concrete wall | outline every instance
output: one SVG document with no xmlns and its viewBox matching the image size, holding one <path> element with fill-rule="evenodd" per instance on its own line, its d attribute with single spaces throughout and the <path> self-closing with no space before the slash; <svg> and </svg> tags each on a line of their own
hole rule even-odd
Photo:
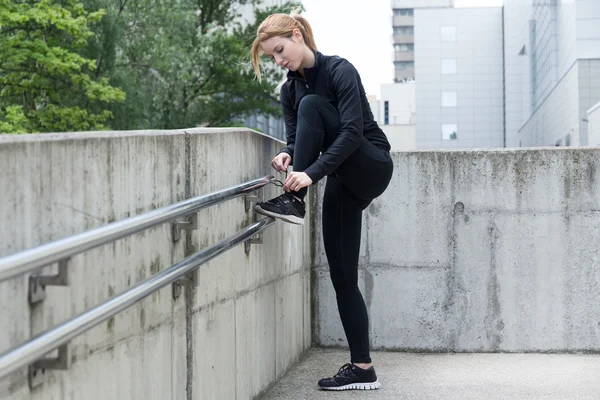
<svg viewBox="0 0 600 400">
<path fill-rule="evenodd" d="M 504 108 L 502 8 L 448 8 L 415 10 L 415 47 L 417 148 L 441 148 L 504 147 Z M 443 131 L 457 131 L 457 139 L 448 139 Z M 446 35 L 446 30 L 453 30 L 455 35 Z M 446 96 L 455 101 L 445 102 Z"/>
<path fill-rule="evenodd" d="M 170 285 L 72 341 L 73 364 L 70 370 L 47 372 L 45 385 L 30 392 L 25 368 L 0 381 L 0 399 L 252 399 L 281 377 L 311 344 L 309 271 L 311 242 L 310 223 L 302 227 L 279 223 L 264 232 L 264 245 L 254 245 L 247 256 L 242 244 L 199 268 L 197 286 L 188 288 L 174 301 Z M 13 136 L 0 136 L 0 187 L 4 188 L 0 212 L 0 257 L 189 198 L 270 174 L 270 160 L 282 144 L 248 130 L 197 130 L 177 131 L 107 132 Z M 0 283 L 0 353 L 25 342 L 28 338 L 111 298 L 199 250 L 247 226 L 252 215 L 245 213 L 243 197 L 200 211 L 199 228 L 173 244 L 168 223 L 73 257 L 68 268 L 73 283 L 68 287 L 48 287 L 46 301 L 33 307 L 28 305 L 25 276 Z M 265 194 L 274 196 L 276 189 L 269 186 Z"/>
<path fill-rule="evenodd" d="M 394 153 L 395 172 L 389 189 L 365 210 L 360 263 L 360 284 L 369 311 L 372 348 L 423 351 L 600 351 L 600 164 L 600 149 L 551 148 L 535 150 L 525 149 L 485 151 L 421 151 Z M 346 341 L 340 322 L 322 244 L 319 221 L 315 221 L 319 236 L 316 244 L 314 293 L 316 301 L 314 343 L 327 346 L 345 346 Z"/>
</svg>

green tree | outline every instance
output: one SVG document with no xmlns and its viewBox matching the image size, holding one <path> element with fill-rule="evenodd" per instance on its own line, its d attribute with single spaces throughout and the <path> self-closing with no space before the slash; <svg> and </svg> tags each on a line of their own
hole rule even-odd
<svg viewBox="0 0 600 400">
<path fill-rule="evenodd" d="M 79 53 L 93 34 L 89 26 L 103 17 L 104 11 L 87 12 L 78 0 L 0 0 L 0 133 L 7 133 L 68 131 L 104 129 L 106 121 L 112 116 L 107 108 L 108 103 L 125 100 L 125 93 L 109 84 L 106 78 L 95 79 L 96 60 L 84 58 Z M 90 111 L 95 106 L 95 112 Z"/>
<path fill-rule="evenodd" d="M 221 126 L 238 124 L 243 116 L 256 113 L 280 114 L 275 86 L 284 77 L 281 70 L 275 71 L 271 62 L 265 62 L 271 71 L 261 85 L 254 77 L 249 58 L 250 43 L 254 38 L 257 26 L 266 12 L 261 12 L 254 24 L 243 26 L 236 21 L 238 7 L 250 3 L 250 0 L 88 0 L 85 5 L 91 9 L 106 9 L 107 13 L 97 28 L 95 37 L 90 40 L 84 52 L 86 57 L 96 59 L 96 73 L 98 77 L 105 77 L 127 93 L 127 102 L 122 106 L 110 106 L 114 116 L 113 127 L 117 129 L 140 129 L 151 128 L 172 129 L 199 126 Z M 292 5 L 272 9 L 267 12 L 290 11 Z"/>
</svg>

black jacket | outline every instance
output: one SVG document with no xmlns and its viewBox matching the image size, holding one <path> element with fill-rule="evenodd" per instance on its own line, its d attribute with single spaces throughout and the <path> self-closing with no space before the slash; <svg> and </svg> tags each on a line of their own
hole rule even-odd
<svg viewBox="0 0 600 400">
<path fill-rule="evenodd" d="M 280 151 L 291 155 L 293 161 L 296 131 L 297 113 L 300 101 L 305 95 L 314 94 L 324 97 L 328 102 L 338 110 L 340 121 L 340 134 L 327 150 L 310 166 L 304 171 L 315 183 L 326 175 L 333 173 L 342 163 L 349 156 L 360 146 L 365 139 L 388 152 L 391 148 L 386 136 L 373 117 L 359 74 L 352 64 L 343 58 L 336 56 L 326 56 L 317 51 L 315 55 L 315 63 L 313 67 L 304 69 L 305 79 L 297 72 L 289 71 L 286 81 L 281 88 L 280 96 L 286 128 L 287 146 Z"/>
</svg>

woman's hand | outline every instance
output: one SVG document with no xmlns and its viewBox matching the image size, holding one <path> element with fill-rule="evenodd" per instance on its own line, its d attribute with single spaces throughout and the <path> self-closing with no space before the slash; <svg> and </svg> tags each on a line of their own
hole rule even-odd
<svg viewBox="0 0 600 400">
<path fill-rule="evenodd" d="M 272 166 L 276 171 L 281 172 L 286 172 L 288 168 L 291 163 L 292 158 L 289 154 L 284 152 L 285 153 L 281 153 L 274 157 L 272 161 Z"/>
<path fill-rule="evenodd" d="M 312 184 L 312 180 L 306 173 L 302 172 L 291 172 L 284 183 L 284 189 L 287 191 L 297 191 Z"/>
</svg>

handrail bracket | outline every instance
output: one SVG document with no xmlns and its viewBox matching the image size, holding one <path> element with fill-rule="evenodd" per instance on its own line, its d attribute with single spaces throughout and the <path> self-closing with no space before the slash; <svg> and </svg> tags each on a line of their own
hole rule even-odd
<svg viewBox="0 0 600 400">
<path fill-rule="evenodd" d="M 44 300 L 46 296 L 45 286 L 69 286 L 68 264 L 70 258 L 66 258 L 59 261 L 58 266 L 58 273 L 54 275 L 46 275 L 39 272 L 29 275 L 29 290 L 28 296 L 30 304 L 34 304 Z"/>
<path fill-rule="evenodd" d="M 198 214 L 197 212 L 190 215 L 188 220 L 179 220 L 173 223 L 172 224 L 172 234 L 173 242 L 178 242 L 181 238 L 181 231 L 184 230 L 190 231 L 191 230 L 197 230 L 198 226 Z"/>
<path fill-rule="evenodd" d="M 34 362 L 33 364 L 29 366 L 28 373 L 30 389 L 32 389 L 41 385 L 45 382 L 46 370 L 67 370 L 70 368 L 72 360 L 72 353 L 68 342 L 58 347 L 58 356 L 54 358 L 44 358 Z"/>
<path fill-rule="evenodd" d="M 246 195 L 244 199 L 246 214 L 250 211 L 252 212 L 251 222 L 257 222 L 256 213 L 253 209 L 253 205 L 257 203 L 262 201 L 262 189 L 256 194 Z M 259 234 L 245 241 L 244 244 L 245 253 L 249 255 L 251 248 L 252 244 L 263 244 L 263 234 L 262 230 Z"/>
</svg>

